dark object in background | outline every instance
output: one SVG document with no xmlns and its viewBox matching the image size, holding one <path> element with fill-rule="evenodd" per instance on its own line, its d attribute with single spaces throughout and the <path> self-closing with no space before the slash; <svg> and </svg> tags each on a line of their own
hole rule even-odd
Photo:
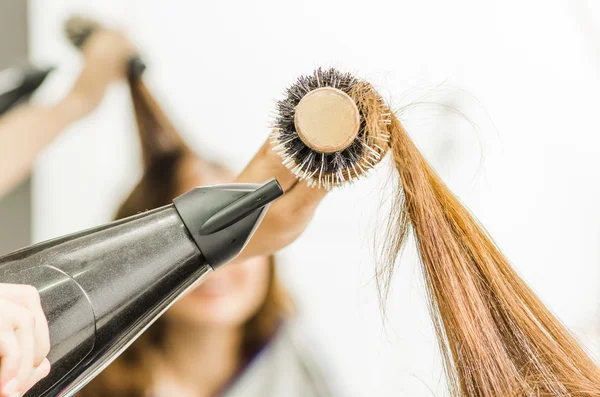
<svg viewBox="0 0 600 397">
<path fill-rule="evenodd" d="M 0 71 L 0 116 L 15 106 L 29 99 L 34 92 L 40 87 L 47 77 L 55 68 L 51 68 L 39 69 L 32 66 L 28 66 L 23 68 L 11 68 Z"/>
<path fill-rule="evenodd" d="M 202 276 L 235 258 L 242 250 L 260 223 L 270 203 L 284 193 L 275 179 L 261 186 L 253 184 L 231 184 L 196 188 L 176 198 L 173 204 L 91 229 L 31 246 L 0 258 L 0 282 L 34 285 L 39 291 L 43 308 L 49 322 L 51 349 L 48 358 L 51 364 L 51 373 L 24 395 L 31 397 L 70 396 L 83 387 L 107 366 Z"/>
</svg>

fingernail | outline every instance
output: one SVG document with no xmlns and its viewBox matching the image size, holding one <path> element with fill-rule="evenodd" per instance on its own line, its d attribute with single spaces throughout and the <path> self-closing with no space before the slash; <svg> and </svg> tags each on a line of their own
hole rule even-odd
<svg viewBox="0 0 600 397">
<path fill-rule="evenodd" d="M 7 395 L 10 397 L 18 397 L 17 389 L 18 385 L 16 379 L 13 379 L 7 383 L 6 384 L 2 389 L 3 394 Z"/>
<path fill-rule="evenodd" d="M 22 395 L 18 392 L 14 392 L 14 393 L 8 395 L 8 397 L 19 397 Z"/>
</svg>

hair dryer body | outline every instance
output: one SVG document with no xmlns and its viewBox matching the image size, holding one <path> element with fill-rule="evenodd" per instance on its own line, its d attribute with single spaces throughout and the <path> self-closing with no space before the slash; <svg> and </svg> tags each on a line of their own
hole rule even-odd
<svg viewBox="0 0 600 397">
<path fill-rule="evenodd" d="M 254 185 L 223 185 L 195 189 L 176 199 L 174 204 L 147 212 L 119 221 L 28 247 L 0 259 L 0 282 L 34 285 L 39 291 L 43 308 L 49 323 L 51 343 L 49 358 L 52 366 L 50 374 L 30 390 L 25 396 L 69 396 L 78 391 L 109 364 L 191 286 L 205 274 L 236 256 L 243 248 L 262 219 L 268 203 L 283 193 L 275 180 L 258 188 Z M 210 224 L 210 233 L 202 232 L 203 224 Z"/>
</svg>

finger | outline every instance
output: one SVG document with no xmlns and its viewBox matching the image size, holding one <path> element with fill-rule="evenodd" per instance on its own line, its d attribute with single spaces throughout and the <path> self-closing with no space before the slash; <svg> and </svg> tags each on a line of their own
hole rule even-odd
<svg viewBox="0 0 600 397">
<path fill-rule="evenodd" d="M 33 365 L 34 349 L 34 318 L 30 311 L 19 305 L 11 301 L 4 299 L 1 303 L 3 322 L 4 329 L 11 329 L 16 337 L 16 344 L 19 349 L 17 376 L 13 379 L 17 384 L 19 388 L 29 376 L 34 367 Z"/>
<path fill-rule="evenodd" d="M 294 230 L 302 229 L 304 225 L 308 224 L 319 204 L 327 194 L 329 192 L 324 189 L 309 187 L 306 181 L 298 181 L 285 195 L 273 203 L 271 205 L 263 223 L 273 218 L 279 219 L 278 224 L 281 229 L 278 233 L 284 233 L 288 228 Z"/>
<path fill-rule="evenodd" d="M 135 55 L 134 48 L 124 35 L 117 31 L 105 29 L 101 29 L 94 33 L 89 39 L 82 51 L 87 63 L 94 65 L 94 68 L 102 68 L 102 72 L 97 76 L 102 76 L 109 79 L 106 83 L 115 79 L 125 77 L 127 70 L 124 66 L 129 59 Z"/>
<path fill-rule="evenodd" d="M 13 328 L 6 323 L 4 321 L 0 327 L 0 385 L 4 388 L 8 383 L 17 377 L 20 366 L 21 358 L 19 342 Z"/>
<path fill-rule="evenodd" d="M 293 211 L 314 211 L 315 209 L 329 191 L 325 189 L 314 187 L 309 187 L 307 181 L 298 181 L 286 194 L 281 200 L 282 201 L 286 200 L 288 208 Z"/>
<path fill-rule="evenodd" d="M 127 37 L 123 32 L 119 31 L 116 32 L 119 36 L 119 41 L 122 45 L 122 50 L 125 57 L 130 57 L 134 56 L 138 54 L 137 48 L 135 46 Z"/>
<path fill-rule="evenodd" d="M 47 319 L 42 309 L 39 293 L 35 287 L 28 285 L 6 284 L 0 284 L 0 289 L 3 297 L 17 304 L 22 306 L 31 312 L 34 317 L 34 335 L 35 339 L 34 362 L 34 366 L 39 366 L 49 352 L 50 346 L 49 332 Z"/>
<path fill-rule="evenodd" d="M 38 382 L 49 374 L 51 367 L 50 363 L 48 359 L 44 359 L 40 365 L 36 367 L 29 377 L 26 381 L 23 388 L 21 390 L 22 394 L 26 392 Z"/>
<path fill-rule="evenodd" d="M 27 307 L 33 315 L 34 326 L 33 330 L 34 344 L 34 358 L 33 365 L 37 367 L 41 364 L 48 354 L 50 350 L 50 339 L 48 323 L 46 316 L 42 308 L 39 294 L 36 289 L 27 299 Z"/>
<path fill-rule="evenodd" d="M 34 288 L 30 286 L 22 284 L 0 283 L 0 298 L 8 298 L 12 300 L 13 298 L 18 296 L 22 294 L 24 289 L 29 288 Z"/>
<path fill-rule="evenodd" d="M 272 148 L 271 143 L 267 140 L 258 152 L 236 179 L 235 182 L 240 183 L 262 183 L 272 178 L 276 178 L 285 191 L 289 190 L 295 183 L 297 179 L 294 174 L 283 165 L 280 157 Z"/>
<path fill-rule="evenodd" d="M 20 348 L 20 366 L 16 378 L 17 381 L 20 387 L 26 382 L 35 366 L 34 365 L 35 348 L 34 325 L 34 317 L 29 311 L 19 306 L 15 305 L 17 309 L 12 309 L 14 310 L 11 314 L 13 318 L 13 324 L 15 332 Z"/>
</svg>

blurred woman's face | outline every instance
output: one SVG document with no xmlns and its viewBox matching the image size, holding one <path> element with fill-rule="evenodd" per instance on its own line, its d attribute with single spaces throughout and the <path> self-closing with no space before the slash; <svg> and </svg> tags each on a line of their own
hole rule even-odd
<svg viewBox="0 0 600 397">
<path fill-rule="evenodd" d="M 166 314 L 168 319 L 174 321 L 183 321 L 193 325 L 211 327 L 240 327 L 255 314 L 265 301 L 270 281 L 270 266 L 268 257 L 256 257 L 242 261 L 234 261 L 205 276 L 199 285 L 194 288 L 178 301 Z M 208 185 L 231 182 L 232 177 L 227 171 L 191 163 L 185 170 L 180 181 L 181 189 L 180 194 L 199 185 Z"/>
</svg>

